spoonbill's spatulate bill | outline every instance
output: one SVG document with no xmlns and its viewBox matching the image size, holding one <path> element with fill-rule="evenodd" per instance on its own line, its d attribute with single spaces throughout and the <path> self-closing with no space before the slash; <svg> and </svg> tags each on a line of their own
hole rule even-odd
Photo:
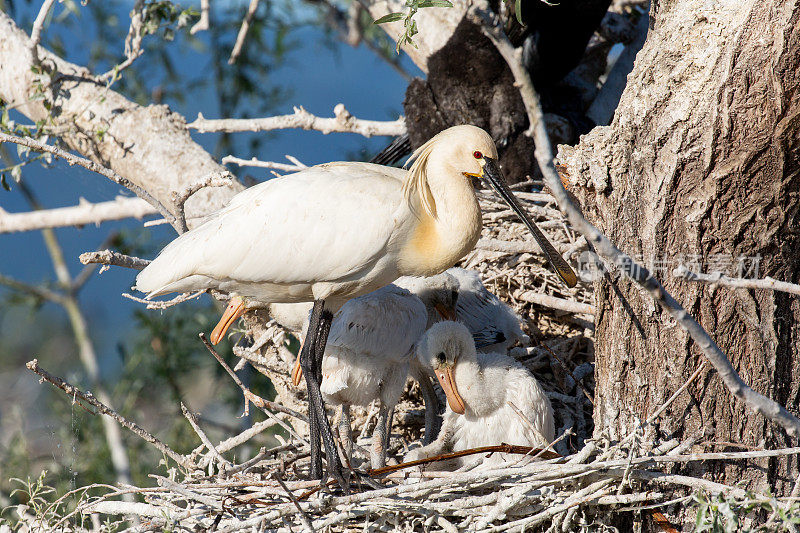
<svg viewBox="0 0 800 533">
<path fill-rule="evenodd" d="M 218 340 L 251 298 L 261 303 L 314 301 L 308 334 L 300 357 L 309 393 L 309 415 L 312 451 L 311 476 L 323 477 L 319 438 L 324 442 L 329 472 L 344 486 L 342 469 L 325 413 L 319 386 L 323 353 L 333 314 L 346 300 L 376 290 L 403 275 L 429 276 L 448 269 L 473 248 L 481 232 L 481 212 L 468 176 L 482 176 L 519 213 L 524 214 L 505 184 L 496 164 L 497 152 L 490 135 L 474 126 L 458 126 L 442 131 L 414 152 L 409 171 L 365 163 L 327 163 L 253 186 L 234 197 L 229 205 L 210 217 L 205 223 L 173 240 L 137 278 L 136 287 L 150 296 L 204 289 L 229 291 L 234 297 L 213 338 Z"/>
<path fill-rule="evenodd" d="M 403 460 L 410 461 L 449 452 L 504 443 L 536 447 L 542 447 L 552 442 L 555 433 L 552 406 L 535 377 L 516 360 L 504 354 L 476 352 L 471 333 L 463 324 L 452 322 L 441 322 L 430 328 L 417 343 L 417 355 L 423 363 L 433 368 L 446 393 L 449 407 L 445 414 L 442 429 L 437 440 L 429 445 L 412 451 Z M 486 462 L 496 462 L 506 459 L 503 454 L 493 454 Z"/>
</svg>

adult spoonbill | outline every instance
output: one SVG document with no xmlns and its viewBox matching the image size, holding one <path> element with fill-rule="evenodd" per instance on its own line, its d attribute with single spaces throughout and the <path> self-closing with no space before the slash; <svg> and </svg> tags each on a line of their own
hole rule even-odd
<svg viewBox="0 0 800 533">
<path fill-rule="evenodd" d="M 504 443 L 531 446 L 546 446 L 554 439 L 554 424 L 552 406 L 538 382 L 531 373 L 518 362 L 505 354 L 476 352 L 471 332 L 462 324 L 447 321 L 436 324 L 429 329 L 418 342 L 417 357 L 434 370 L 447 397 L 448 405 L 442 429 L 436 441 L 406 454 L 405 461 L 430 457 L 442 453 Z M 494 454 L 487 462 L 497 462 L 505 459 L 504 454 Z"/>
<path fill-rule="evenodd" d="M 532 231 L 558 273 L 569 286 L 577 282 L 574 272 L 535 226 L 505 184 L 497 162 L 497 150 L 490 136 L 477 126 L 455 126 L 439 133 L 412 153 L 409 171 L 365 163 L 341 162 L 323 164 L 253 186 L 235 196 L 230 203 L 199 226 L 173 240 L 137 277 L 136 287 L 151 297 L 163 294 L 213 288 L 229 292 L 233 296 L 211 339 L 220 340 L 228 326 L 245 311 L 247 298 L 264 303 L 314 301 L 308 332 L 300 357 L 308 388 L 312 478 L 322 478 L 319 438 L 325 444 L 328 471 L 344 486 L 342 470 L 319 389 L 322 358 L 333 314 L 345 301 L 384 286 L 403 275 L 431 275 L 447 270 L 475 246 L 481 230 L 481 212 L 469 177 L 480 177 L 514 209 Z"/>
</svg>

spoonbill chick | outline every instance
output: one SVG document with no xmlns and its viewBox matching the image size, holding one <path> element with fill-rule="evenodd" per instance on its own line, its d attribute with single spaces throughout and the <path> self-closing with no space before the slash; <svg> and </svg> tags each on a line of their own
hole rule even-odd
<svg viewBox="0 0 800 533">
<path fill-rule="evenodd" d="M 350 410 L 351 405 L 368 406 L 375 399 L 379 399 L 379 411 L 373 435 L 370 455 L 372 468 L 381 468 L 385 463 L 392 410 L 400 398 L 406 382 L 416 343 L 430 323 L 428 316 L 435 315 L 443 319 L 454 319 L 458 284 L 453 276 L 443 273 L 435 276 L 424 278 L 399 278 L 398 282 L 410 279 L 424 281 L 411 283 L 412 291 L 392 284 L 347 302 L 334 317 L 327 343 L 322 366 L 321 392 L 326 403 L 341 406 L 339 432 L 346 455 L 350 460 L 353 449 Z M 287 327 L 295 326 L 300 304 L 273 304 L 269 308 L 278 322 Z M 292 373 L 292 380 L 295 386 L 299 384 L 303 372 L 298 358 Z"/>
<path fill-rule="evenodd" d="M 433 443 L 411 451 L 405 456 L 405 462 L 449 452 L 504 443 L 542 448 L 554 440 L 554 424 L 552 406 L 535 377 L 517 361 L 505 354 L 477 352 L 470 332 L 462 323 L 442 322 L 431 327 L 418 342 L 416 354 L 421 361 L 433 369 L 446 395 L 448 404 L 441 432 Z M 494 454 L 483 463 L 495 463 L 505 460 L 505 454 Z"/>
<path fill-rule="evenodd" d="M 345 481 L 319 389 L 323 353 L 333 314 L 348 300 L 384 286 L 403 275 L 427 276 L 443 272 L 472 250 L 481 232 L 481 213 L 470 177 L 482 178 L 522 218 L 565 283 L 573 286 L 578 277 L 532 222 L 505 183 L 497 162 L 497 151 L 491 136 L 475 126 L 455 126 L 437 134 L 413 153 L 409 171 L 367 163 L 341 162 L 323 164 L 253 186 L 235 196 L 227 206 L 210 217 L 206 222 L 176 238 L 137 276 L 136 285 L 148 298 L 167 293 L 211 289 L 229 292 L 233 297 L 211 337 L 214 343 L 222 338 L 227 328 L 246 310 L 248 298 L 266 306 L 271 303 L 314 302 L 309 328 L 300 358 L 309 391 L 311 477 L 323 477 L 319 438 L 325 444 L 328 470 L 342 486 Z"/>
<path fill-rule="evenodd" d="M 471 333 L 478 351 L 506 353 L 509 347 L 518 341 L 526 345 L 530 340 L 522 331 L 519 319 L 509 306 L 503 303 L 483 285 L 478 272 L 454 267 L 444 273 L 458 286 L 457 295 L 456 320 L 465 324 Z M 438 434 L 441 426 L 441 402 L 431 381 L 431 369 L 416 358 L 412 358 L 411 374 L 419 384 L 425 405 L 425 430 L 422 444 L 429 445 Z M 434 278 L 405 277 L 397 279 L 394 283 L 419 295 L 442 284 Z M 445 318 L 433 309 L 429 308 L 429 327 Z"/>
<path fill-rule="evenodd" d="M 520 320 L 513 310 L 485 287 L 477 271 L 454 267 L 445 271 L 458 281 L 459 285 L 458 303 L 456 313 L 458 321 L 463 322 L 473 335 L 478 351 L 489 353 L 493 352 L 506 353 L 511 346 L 518 342 L 522 344 L 528 344 L 530 339 L 522 330 Z"/>
</svg>

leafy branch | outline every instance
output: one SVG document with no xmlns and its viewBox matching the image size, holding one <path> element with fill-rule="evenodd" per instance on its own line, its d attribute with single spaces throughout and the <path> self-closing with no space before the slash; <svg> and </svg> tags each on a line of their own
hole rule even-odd
<svg viewBox="0 0 800 533">
<path fill-rule="evenodd" d="M 374 24 L 383 24 L 403 20 L 405 31 L 398 39 L 395 52 L 399 53 L 402 46 L 407 43 L 417 48 L 417 45 L 413 42 L 413 38 L 418 32 L 417 23 L 412 19 L 420 8 L 441 7 L 453 7 L 453 4 L 448 0 L 406 0 L 406 5 L 409 9 L 407 13 L 401 12 L 396 12 L 390 13 L 374 21 Z"/>
</svg>

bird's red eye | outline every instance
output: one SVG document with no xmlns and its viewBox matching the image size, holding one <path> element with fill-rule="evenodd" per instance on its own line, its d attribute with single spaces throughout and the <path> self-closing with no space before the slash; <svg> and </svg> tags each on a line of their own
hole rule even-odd
<svg viewBox="0 0 800 533">
<path fill-rule="evenodd" d="M 480 159 L 484 156 L 483 155 L 479 150 L 478 152 L 477 150 L 473 152 L 473 155 L 475 159 Z"/>
</svg>

